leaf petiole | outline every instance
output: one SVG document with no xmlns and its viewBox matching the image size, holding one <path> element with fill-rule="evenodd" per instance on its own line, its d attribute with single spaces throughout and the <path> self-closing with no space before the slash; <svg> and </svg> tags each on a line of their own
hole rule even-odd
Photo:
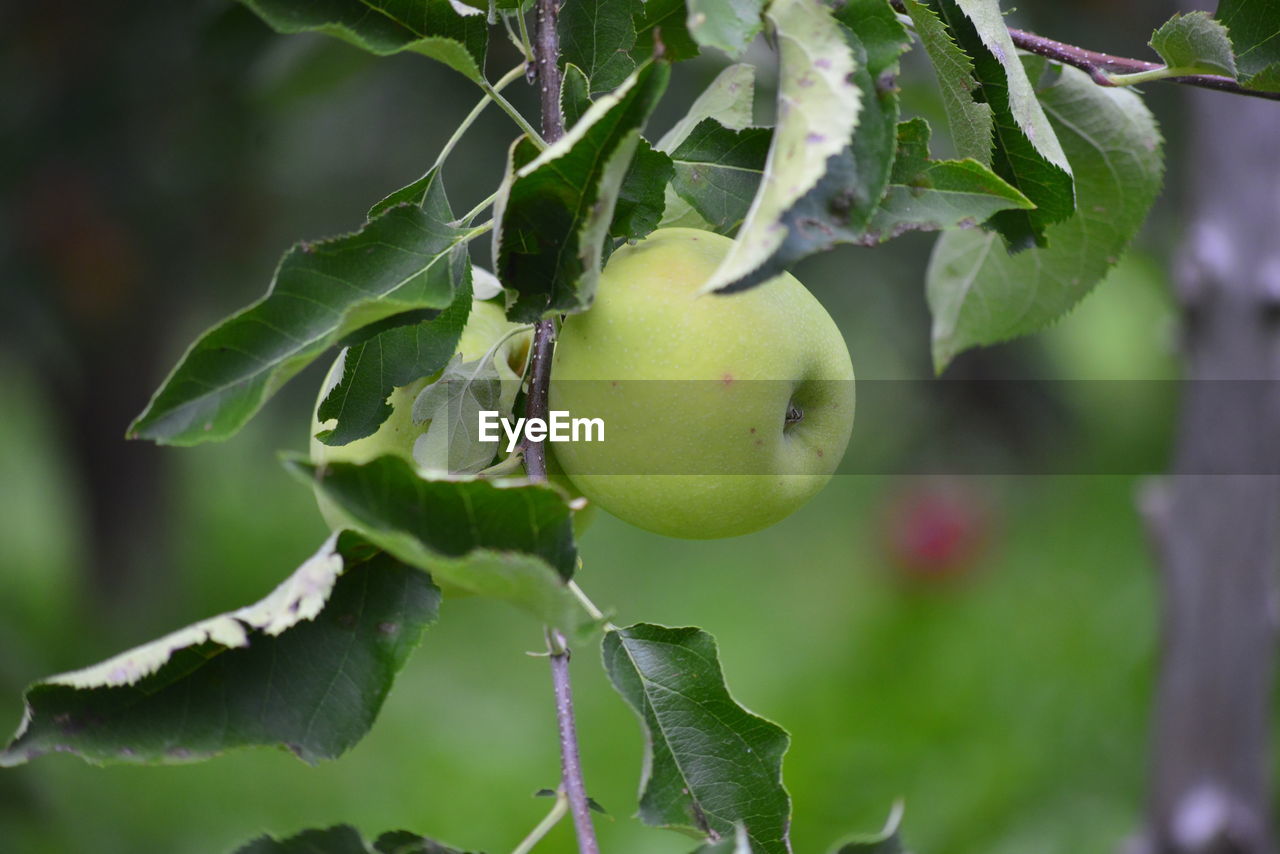
<svg viewBox="0 0 1280 854">
<path fill-rule="evenodd" d="M 497 477 L 518 472 L 523 464 L 523 457 L 521 452 L 517 451 L 497 463 L 476 473 L 478 477 Z"/>
<path fill-rule="evenodd" d="M 528 854 L 568 812 L 568 803 L 563 791 L 557 791 L 555 803 L 550 811 L 542 820 L 517 847 L 513 849 L 512 854 Z"/>
<path fill-rule="evenodd" d="M 494 342 L 478 362 L 469 381 L 474 381 L 478 376 L 483 367 L 491 362 L 496 356 L 501 346 L 511 339 L 518 335 L 526 333 L 530 331 L 531 325 L 525 324 L 511 330 Z"/>
<path fill-rule="evenodd" d="M 504 88 L 523 74 L 526 64 L 522 63 L 509 71 L 494 84 L 482 84 L 481 88 L 486 90 L 486 94 L 467 115 L 446 142 L 436 160 L 433 168 L 439 168 L 451 153 L 465 133 L 478 118 L 491 101 L 496 101 L 495 96 Z"/>
<path fill-rule="evenodd" d="M 472 219 L 495 202 L 498 196 L 499 192 L 495 192 L 479 203 L 470 211 L 461 218 L 458 222 L 467 226 Z"/>
<path fill-rule="evenodd" d="M 534 61 L 534 57 L 532 45 L 527 25 L 525 13 L 520 9 L 517 16 L 522 44 L 526 56 L 531 66 Z"/>
<path fill-rule="evenodd" d="M 604 629 L 607 631 L 615 629 L 615 625 L 608 621 L 606 616 L 585 593 L 575 581 L 569 581 L 567 585 L 572 593 L 579 601 L 592 618 L 596 620 L 604 623 Z"/>
<path fill-rule="evenodd" d="M 1177 77 L 1191 76 L 1195 72 L 1165 66 L 1151 70 L 1119 74 L 1107 74 L 1106 79 L 1112 86 L 1132 86 Z"/>
<path fill-rule="evenodd" d="M 539 151 L 544 151 L 548 147 L 547 143 L 520 112 L 496 90 L 494 86 L 486 81 L 479 84 L 488 95 L 502 110 L 508 114 Z"/>
<path fill-rule="evenodd" d="M 511 15 L 503 14 L 501 17 L 504 30 L 510 43 L 517 48 L 525 58 L 527 63 L 531 58 L 530 54 L 522 43 L 519 36 L 513 27 L 511 21 Z"/>
</svg>

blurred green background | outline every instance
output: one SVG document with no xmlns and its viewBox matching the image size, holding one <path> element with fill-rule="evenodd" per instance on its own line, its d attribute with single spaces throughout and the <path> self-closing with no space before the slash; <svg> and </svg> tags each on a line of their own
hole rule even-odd
<svg viewBox="0 0 1280 854">
<path fill-rule="evenodd" d="M 310 495 L 274 463 L 279 449 L 302 450 L 321 367 L 295 379 L 233 443 L 179 451 L 123 442 L 123 429 L 195 334 L 264 291 L 277 257 L 292 241 L 357 228 L 369 203 L 418 175 L 478 96 L 459 76 L 416 56 L 375 60 L 324 38 L 275 36 L 243 9 L 223 1 L 148 3 L 14 4 L 0 12 L 0 77 L 7 81 L 0 119 L 0 283 L 0 674 L 0 727 L 19 723 L 21 686 L 42 675 L 85 665 L 190 622 L 256 600 L 314 551 L 325 532 Z M 1012 471 L 1070 454 L 1111 475 L 962 477 L 840 476 L 809 506 L 772 530 L 709 544 L 659 539 L 602 517 L 584 539 L 582 585 L 620 620 L 703 626 L 718 637 L 729 683 L 739 700 L 794 734 L 784 773 L 795 802 L 794 849 L 817 853 L 846 831 L 877 829 L 896 798 L 905 798 L 907 841 L 922 854 L 1058 854 L 1113 850 L 1136 828 L 1143 792 L 1148 705 L 1156 645 L 1156 583 L 1133 504 L 1143 473 L 1162 469 L 1172 431 L 1173 397 L 1133 415 L 1052 384 L 1036 395 L 975 396 L 967 405 L 915 416 L 893 446 L 850 446 L 862 470 L 923 471 L 917 461 L 983 453 Z M 343 758 L 312 769 L 280 751 L 244 751 L 195 766 L 95 768 L 59 755 L 0 773 L 0 852 L 224 852 L 258 834 L 349 822 L 372 834 L 401 826 L 480 851 L 508 852 L 550 805 L 530 795 L 559 778 L 550 689 L 538 625 L 502 605 L 450 600 L 398 682 L 371 736 Z M 1178 94 L 1155 89 L 1150 100 L 1170 139 L 1170 183 L 1136 249 L 1078 310 L 1041 337 L 962 356 L 945 379 L 1162 380 L 1177 376 L 1167 276 L 1180 225 Z M 931 238 L 916 234 L 874 251 L 843 248 L 797 270 L 841 323 L 861 380 L 928 379 L 928 321 L 921 284 Z M 613 854 L 687 852 L 691 841 L 633 820 L 642 748 L 639 726 L 605 680 L 594 649 L 574 657 L 588 787 L 614 818 L 600 822 L 603 849 Z M 1018 22 L 1095 48 L 1139 55 L 1163 4 L 1099 1 L 1020 8 Z M 445 172 L 459 210 L 491 192 L 514 128 L 491 108 Z M 654 129 L 667 127 L 722 64 L 714 56 L 680 67 Z M 911 59 L 902 81 L 908 110 L 937 118 L 932 77 Z M 513 51 L 496 43 L 489 67 L 496 74 L 516 63 Z M 570 852 L 567 825 L 538 850 Z M 513 98 L 533 114 L 528 87 L 515 85 Z"/>
</svg>

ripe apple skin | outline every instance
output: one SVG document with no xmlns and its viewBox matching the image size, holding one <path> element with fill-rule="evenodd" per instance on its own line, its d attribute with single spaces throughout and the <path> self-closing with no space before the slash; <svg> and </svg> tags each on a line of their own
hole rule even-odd
<svg viewBox="0 0 1280 854">
<path fill-rule="evenodd" d="M 604 443 L 559 443 L 554 451 L 568 477 L 590 501 L 627 522 L 656 533 L 683 538 L 715 538 L 741 535 L 767 527 L 795 511 L 825 485 L 840 461 L 851 434 L 854 414 L 854 374 L 844 337 L 822 306 L 797 279 L 786 273 L 745 292 L 725 296 L 697 293 L 732 247 L 730 238 L 692 228 L 661 229 L 639 243 L 616 250 L 606 266 L 592 308 L 565 320 L 554 353 L 550 397 L 551 409 L 570 411 L 572 417 L 603 418 L 606 428 Z"/>
<path fill-rule="evenodd" d="M 394 389 L 388 399 L 393 411 L 374 434 L 344 445 L 328 446 L 316 438 L 317 432 L 334 427 L 334 420 L 321 422 L 318 417 L 319 405 L 341 378 L 343 358 L 340 354 L 330 368 L 317 399 L 310 426 L 310 456 L 314 463 L 338 462 L 365 463 L 379 456 L 392 454 L 414 463 L 413 449 L 417 437 L 424 432 L 426 424 L 414 424 L 412 417 L 413 403 L 423 388 L 437 378 L 435 374 Z M 475 300 L 456 349 L 463 362 L 478 360 L 501 338 L 520 327 L 507 320 L 501 308 L 494 303 Z M 503 398 L 514 398 L 520 383 L 532 336 L 530 332 L 508 339 L 499 349 L 495 362 L 503 387 Z M 317 491 L 317 502 L 321 513 L 331 530 L 347 527 L 345 513 Z M 548 479 L 574 499 L 581 495 L 560 471 L 548 444 L 544 444 L 548 454 Z M 578 536 L 588 527 L 594 515 L 594 508 L 590 505 L 574 514 L 574 531 Z"/>
</svg>

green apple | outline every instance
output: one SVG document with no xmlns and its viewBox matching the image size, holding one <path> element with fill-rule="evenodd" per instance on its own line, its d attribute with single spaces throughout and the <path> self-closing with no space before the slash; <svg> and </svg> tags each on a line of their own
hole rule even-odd
<svg viewBox="0 0 1280 854">
<path fill-rule="evenodd" d="M 335 420 L 319 421 L 318 412 L 320 404 L 341 379 L 345 349 L 333 363 L 323 383 L 312 415 L 310 429 L 310 453 L 313 463 L 348 462 L 361 464 L 383 455 L 396 455 L 414 464 L 414 444 L 427 425 L 414 423 L 412 417 L 413 403 L 422 389 L 437 378 L 435 374 L 394 389 L 388 399 L 393 411 L 374 434 L 344 445 L 328 446 L 315 437 L 318 432 L 335 427 Z M 518 324 L 509 322 L 498 305 L 477 299 L 473 303 L 467 322 L 460 337 L 457 351 L 464 363 L 482 358 L 496 342 L 520 328 Z M 495 366 L 502 384 L 503 405 L 509 408 L 516 395 L 524 372 L 532 337 L 529 331 L 506 339 L 495 354 Z M 317 493 L 318 508 L 332 530 L 346 526 L 344 513 L 327 498 Z M 573 498 L 582 496 L 559 470 L 547 444 L 549 479 Z M 581 534 L 589 524 L 594 510 L 588 506 L 574 515 L 575 534 Z"/>
<path fill-rule="evenodd" d="M 842 334 L 822 306 L 797 279 L 786 273 L 745 292 L 724 296 L 699 292 L 733 245 L 729 238 L 699 230 L 671 227 L 615 252 L 603 271 L 593 307 L 564 321 L 553 357 L 550 408 L 569 412 L 572 418 L 601 418 L 605 425 L 605 441 L 557 443 L 556 457 L 571 481 L 593 503 L 638 527 L 673 537 L 712 538 L 740 535 L 767 527 L 795 511 L 826 484 L 841 459 L 851 433 L 854 414 L 854 373 Z"/>
</svg>

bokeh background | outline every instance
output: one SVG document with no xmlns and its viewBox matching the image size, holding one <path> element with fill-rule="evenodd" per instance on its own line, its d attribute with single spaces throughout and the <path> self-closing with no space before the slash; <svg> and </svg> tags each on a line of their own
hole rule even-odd
<svg viewBox="0 0 1280 854">
<path fill-rule="evenodd" d="M 277 258 L 292 242 L 358 228 L 369 204 L 420 174 L 479 94 L 454 73 L 416 56 L 375 60 L 334 40 L 275 36 L 244 9 L 224 0 L 9 4 L 0 10 L 0 294 L 0 729 L 19 723 L 21 687 L 39 676 L 88 664 L 190 622 L 258 599 L 311 553 L 326 532 L 309 493 L 275 464 L 278 450 L 302 450 L 321 366 L 297 378 L 231 443 L 179 451 L 123 441 L 123 430 L 196 333 L 264 292 Z M 794 799 L 794 849 L 815 853 L 849 830 L 876 830 L 896 799 L 905 799 L 908 843 L 925 854 L 1060 854 L 1114 850 L 1139 825 L 1156 636 L 1156 579 L 1133 503 L 1145 475 L 1165 466 L 1175 404 L 1172 386 L 1135 414 L 1073 391 L 1084 385 L 1043 383 L 993 395 L 984 379 L 1165 381 L 1178 375 L 1168 278 L 1180 238 L 1180 93 L 1154 87 L 1148 95 L 1169 139 L 1169 183 L 1138 243 L 1107 282 L 1061 323 L 1037 338 L 962 356 L 945 377 L 965 405 L 915 411 L 892 446 L 851 444 L 864 475 L 839 477 L 810 505 L 770 531 L 712 543 L 663 540 L 602 517 L 584 539 L 582 585 L 620 620 L 700 625 L 716 635 L 735 696 L 794 734 L 784 773 Z M 226 852 L 254 836 L 349 821 L 371 834 L 401 826 L 480 851 L 510 851 L 549 806 L 530 796 L 559 777 L 549 681 L 537 625 L 499 603 L 450 600 L 396 685 L 373 732 L 344 758 L 312 768 L 277 750 L 241 751 L 197 766 L 95 768 L 61 755 L 0 773 L 0 851 L 44 853 Z M 915 234 L 875 251 L 846 248 L 806 262 L 798 271 L 841 324 L 861 380 L 923 380 L 931 377 L 922 276 L 932 238 Z M 640 727 L 598 668 L 598 650 L 581 649 L 574 663 L 589 790 L 613 815 L 599 824 L 604 850 L 616 854 L 684 852 L 691 841 L 632 819 L 642 755 Z M 1019 5 L 1016 22 L 1097 49 L 1142 56 L 1151 26 L 1169 15 L 1165 4 L 1092 2 Z M 445 178 L 459 210 L 491 192 L 515 128 L 491 107 L 450 162 Z M 665 129 L 724 63 L 712 56 L 679 67 L 653 129 Z M 940 118 L 931 74 L 912 58 L 902 80 L 907 111 Z M 953 454 L 995 459 L 992 469 L 1024 475 L 907 476 Z M 1072 475 L 1035 474 L 1036 462 L 1070 452 L 1090 461 Z M 509 46 L 494 44 L 492 76 L 516 63 Z M 570 852 L 567 825 L 538 850 Z M 511 97 L 533 114 L 531 92 L 517 83 Z M 770 113 L 766 74 L 758 120 Z"/>
</svg>

